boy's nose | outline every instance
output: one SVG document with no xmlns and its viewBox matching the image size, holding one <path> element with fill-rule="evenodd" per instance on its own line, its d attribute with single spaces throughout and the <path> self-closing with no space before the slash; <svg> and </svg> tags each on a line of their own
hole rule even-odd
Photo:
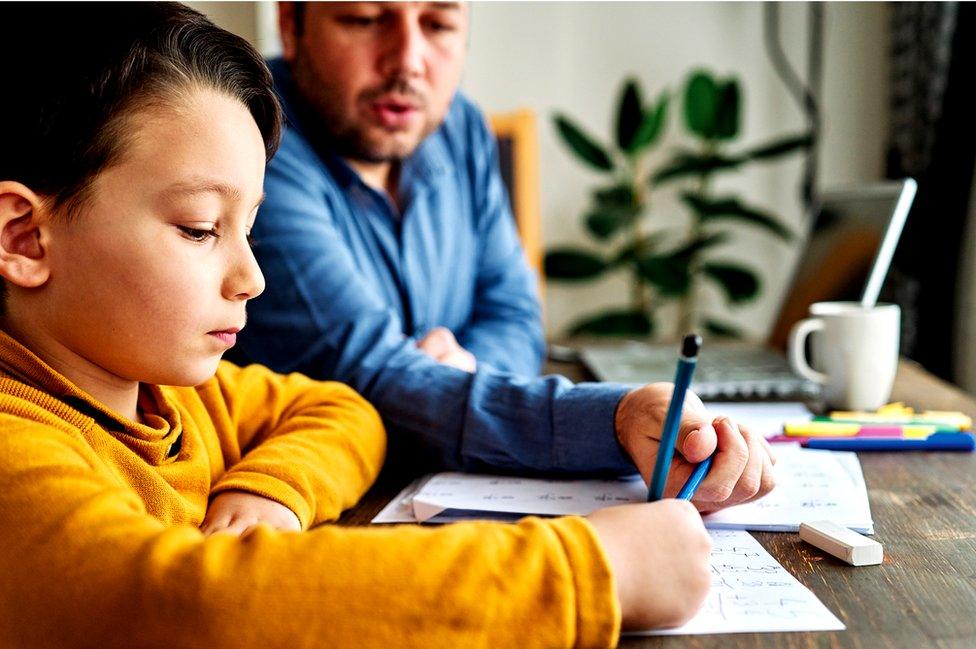
<svg viewBox="0 0 976 649">
<path fill-rule="evenodd" d="M 254 256 L 249 247 L 245 247 L 245 251 L 228 275 L 225 284 L 225 296 L 230 299 L 243 300 L 250 300 L 263 293 L 266 285 L 264 276 L 260 269 Z"/>
</svg>

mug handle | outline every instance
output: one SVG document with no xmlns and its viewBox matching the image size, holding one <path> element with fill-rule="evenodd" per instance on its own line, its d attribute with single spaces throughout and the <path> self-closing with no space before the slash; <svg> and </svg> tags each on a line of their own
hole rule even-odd
<svg viewBox="0 0 976 649">
<path fill-rule="evenodd" d="M 789 337 L 789 358 L 792 369 L 803 377 L 816 383 L 823 384 L 829 380 L 827 375 L 812 368 L 806 361 L 805 346 L 806 339 L 812 332 L 824 330 L 824 323 L 822 319 L 816 318 L 807 318 L 795 324 L 791 330 Z"/>
</svg>

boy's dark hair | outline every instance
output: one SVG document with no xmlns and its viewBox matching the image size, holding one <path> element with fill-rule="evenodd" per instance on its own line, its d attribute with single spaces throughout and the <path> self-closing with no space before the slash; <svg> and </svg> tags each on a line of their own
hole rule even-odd
<svg viewBox="0 0 976 649">
<path fill-rule="evenodd" d="M 39 3 L 6 4 L 0 8 L 0 22 L 6 27 L 0 41 L 0 59 L 3 63 L 5 95 L 0 101 L 0 180 L 18 181 L 52 201 L 51 208 L 71 214 L 84 200 L 93 179 L 114 162 L 124 149 L 131 126 L 127 118 L 138 109 L 167 102 L 189 88 L 198 86 L 220 91 L 240 100 L 253 116 L 263 138 L 268 159 L 278 147 L 282 117 L 269 72 L 261 56 L 247 41 L 216 26 L 200 13 L 178 3 Z"/>
</svg>

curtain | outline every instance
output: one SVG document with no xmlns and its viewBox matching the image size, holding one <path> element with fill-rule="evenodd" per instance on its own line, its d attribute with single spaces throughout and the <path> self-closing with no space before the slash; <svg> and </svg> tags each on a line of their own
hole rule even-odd
<svg viewBox="0 0 976 649">
<path fill-rule="evenodd" d="M 899 303 L 904 311 L 902 352 L 943 378 L 953 381 L 953 345 L 957 307 L 957 281 L 970 202 L 976 158 L 976 94 L 971 92 L 973 63 L 976 59 L 976 7 L 967 3 L 905 2 L 891 5 L 891 126 L 886 173 L 893 179 L 912 175 L 920 184 L 913 209 L 906 223 L 884 298 Z"/>
</svg>

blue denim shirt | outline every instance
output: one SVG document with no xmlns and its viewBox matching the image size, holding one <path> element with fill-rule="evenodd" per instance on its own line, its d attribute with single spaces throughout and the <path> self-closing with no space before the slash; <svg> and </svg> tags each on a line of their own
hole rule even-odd
<svg viewBox="0 0 976 649">
<path fill-rule="evenodd" d="M 288 120 L 280 149 L 269 165 L 265 182 L 266 198 L 254 225 L 255 254 L 268 282 L 265 293 L 250 303 L 248 325 L 242 332 L 234 359 L 256 361 L 282 372 L 299 371 L 315 378 L 347 382 L 375 405 L 389 429 L 391 454 L 408 454 L 425 465 L 461 469 L 497 469 L 547 473 L 630 473 L 635 469 L 614 438 L 613 415 L 626 387 L 606 384 L 573 384 L 562 376 L 537 377 L 544 346 L 534 277 L 525 261 L 498 169 L 494 141 L 477 107 L 458 93 L 444 122 L 402 165 L 399 190 L 404 209 L 402 216 L 385 195 L 367 186 L 345 162 L 328 150 L 314 148 L 303 132 L 300 109 L 287 66 L 279 60 L 270 63 Z M 415 340 L 435 326 L 448 327 L 479 362 L 473 374 L 439 364 L 415 347 Z"/>
</svg>

